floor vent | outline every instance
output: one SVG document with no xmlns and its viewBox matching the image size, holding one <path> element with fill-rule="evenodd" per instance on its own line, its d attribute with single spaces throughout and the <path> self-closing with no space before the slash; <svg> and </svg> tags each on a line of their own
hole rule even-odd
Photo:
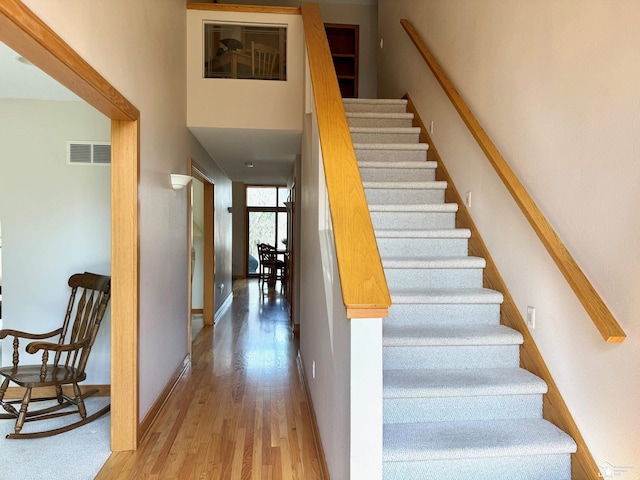
<svg viewBox="0 0 640 480">
<path fill-rule="evenodd" d="M 67 156 L 67 164 L 74 165 L 111 165 L 111 144 L 107 142 L 75 141 L 67 141 L 66 158 Z"/>
</svg>

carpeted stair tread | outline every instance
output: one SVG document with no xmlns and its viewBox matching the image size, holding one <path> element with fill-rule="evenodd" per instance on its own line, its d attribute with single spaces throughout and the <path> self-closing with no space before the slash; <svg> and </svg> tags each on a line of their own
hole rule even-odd
<svg viewBox="0 0 640 480">
<path fill-rule="evenodd" d="M 514 395 L 543 394 L 548 390 L 547 384 L 540 378 L 521 368 L 491 368 L 486 369 L 460 369 L 384 370 L 384 398 L 453 397 L 468 396 Z"/>
<path fill-rule="evenodd" d="M 368 189 L 434 189 L 445 190 L 447 187 L 447 182 L 443 181 L 362 181 L 363 188 Z"/>
<path fill-rule="evenodd" d="M 343 98 L 343 104 L 361 104 L 384 105 L 400 105 L 406 107 L 408 101 L 405 99 L 390 99 L 368 98 Z"/>
<path fill-rule="evenodd" d="M 403 98 L 343 98 L 342 101 L 345 105 L 355 105 L 359 104 L 376 105 L 400 105 L 406 109 L 407 104 L 407 100 Z"/>
<path fill-rule="evenodd" d="M 372 119 L 407 119 L 411 120 L 415 117 L 412 113 L 392 112 L 346 112 L 347 119 L 351 118 Z"/>
<path fill-rule="evenodd" d="M 486 264 L 486 260 L 481 257 L 466 256 L 458 257 L 423 257 L 414 256 L 410 257 L 382 257 L 383 268 L 392 268 L 441 269 L 456 269 L 479 268 L 485 268 Z"/>
<path fill-rule="evenodd" d="M 470 238 L 472 232 L 468 229 L 460 228 L 458 229 L 435 229 L 413 230 L 380 229 L 374 231 L 377 238 L 423 238 L 427 239 L 438 238 Z"/>
<path fill-rule="evenodd" d="M 428 170 L 437 168 L 437 162 L 429 161 L 400 161 L 394 162 L 364 161 L 358 161 L 358 166 L 361 168 L 374 168 L 378 169 L 382 168 L 387 169 L 409 169 L 413 170 L 422 169 Z"/>
<path fill-rule="evenodd" d="M 379 204 L 373 205 L 369 205 L 370 212 L 435 212 L 456 213 L 458 210 L 458 204 L 452 203 L 445 203 L 443 204 L 426 204 L 422 205 L 410 204 L 389 204 L 383 205 Z"/>
<path fill-rule="evenodd" d="M 474 289 L 470 288 L 465 288 L 435 289 L 428 289 L 419 290 L 409 289 L 399 289 L 391 291 L 392 303 L 405 304 L 501 304 L 503 301 L 503 295 L 495 290 L 483 288 Z"/>
<path fill-rule="evenodd" d="M 546 420 L 540 419 L 512 419 L 508 420 L 439 422 L 398 424 L 385 424 L 383 432 L 383 462 L 406 461 L 404 462 L 444 459 L 538 455 L 567 454 L 576 452 L 576 444 L 568 435 Z"/>
<path fill-rule="evenodd" d="M 365 133 L 370 134 L 389 133 L 396 134 L 400 133 L 409 134 L 420 134 L 420 127 L 350 127 L 350 133 Z"/>
<path fill-rule="evenodd" d="M 523 343 L 523 337 L 519 332 L 503 325 L 467 325 L 445 326 L 413 325 L 385 325 L 383 329 L 383 346 L 387 347 L 410 346 L 467 346 L 490 345 L 511 345 Z"/>
<path fill-rule="evenodd" d="M 429 149 L 429 145 L 425 143 L 414 143 L 410 144 L 404 143 L 353 143 L 354 150 L 378 150 L 401 151 L 412 151 L 419 150 L 426 151 Z M 438 163 L 436 162 L 430 162 L 433 163 Z"/>
<path fill-rule="evenodd" d="M 437 162 L 427 161 L 428 144 L 420 142 L 420 128 L 413 126 L 406 99 L 345 99 L 344 104 L 377 242 L 393 304 L 383 325 L 383 479 L 388 480 L 426 479 L 474 479 L 515 478 L 528 480 L 571 478 L 571 453 L 576 452 L 576 444 L 568 435 L 542 418 L 542 396 L 549 390 L 542 379 L 519 367 L 522 333 L 500 324 L 502 293 L 481 286 L 486 259 L 469 256 L 471 230 L 456 228 L 457 203 L 446 203 L 447 182 L 436 181 Z"/>
</svg>

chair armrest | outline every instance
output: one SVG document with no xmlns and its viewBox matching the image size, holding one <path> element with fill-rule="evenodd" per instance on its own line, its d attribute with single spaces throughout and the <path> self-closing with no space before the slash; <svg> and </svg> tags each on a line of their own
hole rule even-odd
<svg viewBox="0 0 640 480">
<path fill-rule="evenodd" d="M 33 354 L 41 350 L 53 351 L 60 352 L 72 351 L 77 350 L 88 345 L 89 343 L 89 339 L 85 339 L 81 341 L 68 344 L 56 344 L 48 342 L 32 342 L 27 345 L 26 350 L 28 353 Z"/>
<path fill-rule="evenodd" d="M 60 335 L 62 331 L 61 327 L 51 332 L 40 334 L 34 334 L 10 329 L 6 329 L 0 330 L 0 339 L 3 339 L 8 336 L 12 336 L 16 337 L 36 340 L 50 338 L 56 335 Z"/>
</svg>

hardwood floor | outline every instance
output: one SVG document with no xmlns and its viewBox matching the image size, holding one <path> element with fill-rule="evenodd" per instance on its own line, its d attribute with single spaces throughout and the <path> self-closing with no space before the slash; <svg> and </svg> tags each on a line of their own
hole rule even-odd
<svg viewBox="0 0 640 480">
<path fill-rule="evenodd" d="M 234 283 L 234 299 L 230 308 L 213 328 L 205 326 L 194 342 L 191 368 L 180 381 L 137 451 L 116 453 L 111 456 L 96 478 L 101 479 L 248 479 L 271 480 L 286 479 L 313 480 L 322 478 L 303 387 L 300 382 L 296 365 L 297 341 L 292 337 L 284 299 L 275 293 L 262 297 L 255 281 L 240 280 Z"/>
</svg>

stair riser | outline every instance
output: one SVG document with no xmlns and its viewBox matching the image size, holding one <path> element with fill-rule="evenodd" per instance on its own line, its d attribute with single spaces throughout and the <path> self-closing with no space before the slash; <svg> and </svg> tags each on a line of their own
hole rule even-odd
<svg viewBox="0 0 640 480">
<path fill-rule="evenodd" d="M 352 132 L 352 139 L 353 143 L 402 143 L 407 144 L 414 143 L 418 143 L 419 139 L 419 133 L 389 133 L 385 132 L 367 133 Z"/>
<path fill-rule="evenodd" d="M 410 205 L 443 204 L 445 199 L 445 191 L 442 189 L 385 189 L 379 188 L 373 189 L 369 188 L 365 188 L 365 192 L 366 198 L 369 204 L 389 204 Z"/>
<path fill-rule="evenodd" d="M 408 168 L 385 168 L 383 166 L 380 168 L 360 168 L 361 177 L 363 182 L 374 181 L 388 182 L 405 181 L 410 182 L 433 181 L 435 180 L 435 169 L 427 168 L 418 168 L 414 169 Z"/>
<path fill-rule="evenodd" d="M 466 256 L 468 253 L 468 239 L 464 238 L 438 238 L 434 239 L 428 238 L 377 238 L 380 255 L 383 258 L 391 256 L 398 257 L 432 256 L 437 257 Z"/>
<path fill-rule="evenodd" d="M 356 155 L 358 161 L 378 161 L 382 162 L 389 161 L 408 161 L 425 162 L 427 159 L 427 150 L 403 150 L 355 149 Z"/>
<path fill-rule="evenodd" d="M 459 421 L 492 420 L 522 418 L 542 418 L 542 394 L 537 394 L 525 395 L 475 396 L 463 397 L 409 398 L 384 399 L 384 424 L 447 421 Z"/>
<path fill-rule="evenodd" d="M 406 104 L 396 104 L 374 103 L 358 102 L 354 103 L 348 102 L 344 102 L 345 112 L 358 112 L 381 113 L 406 113 Z"/>
<path fill-rule="evenodd" d="M 396 325 L 496 325 L 500 324 L 500 304 L 401 304 L 395 303 L 389 309 L 389 316 L 384 320 L 385 324 Z"/>
<path fill-rule="evenodd" d="M 350 127 L 376 127 L 403 128 L 412 127 L 412 118 L 376 118 L 374 117 L 370 118 L 348 117 L 348 123 Z"/>
<path fill-rule="evenodd" d="M 483 270 L 479 268 L 476 269 L 472 268 L 467 269 L 463 268 L 425 268 L 421 269 L 417 268 L 385 268 L 385 275 L 389 286 L 391 290 L 403 289 L 420 291 L 426 288 L 482 288 L 482 280 Z"/>
<path fill-rule="evenodd" d="M 556 455 L 542 455 L 461 459 L 423 461 L 405 462 L 383 462 L 383 479 L 388 480 L 406 480 L 410 479 L 433 480 L 453 479 L 458 480 L 488 480 L 507 479 L 530 480 L 571 480 L 571 458 L 569 454 L 558 454 Z"/>
<path fill-rule="evenodd" d="M 375 229 L 417 229 L 421 228 L 438 229 L 451 229 L 455 228 L 455 213 L 451 212 L 371 212 L 371 218 Z"/>
<path fill-rule="evenodd" d="M 486 346 L 423 346 L 401 347 L 383 347 L 383 363 L 384 369 L 433 369 L 442 368 L 446 369 L 465 368 L 504 368 L 517 367 L 519 363 L 519 345 L 496 345 Z"/>
</svg>

